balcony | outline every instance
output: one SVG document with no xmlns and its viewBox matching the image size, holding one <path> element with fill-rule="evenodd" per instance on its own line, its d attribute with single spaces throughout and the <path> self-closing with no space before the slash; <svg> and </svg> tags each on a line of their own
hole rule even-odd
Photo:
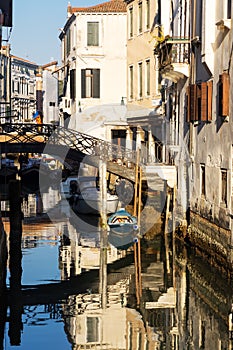
<svg viewBox="0 0 233 350">
<path fill-rule="evenodd" d="M 164 41 L 159 43 L 156 47 L 154 51 L 158 58 L 159 68 L 162 77 L 176 82 L 181 79 L 185 77 L 189 77 L 190 52 L 190 40 L 187 38 L 166 38 Z"/>
</svg>

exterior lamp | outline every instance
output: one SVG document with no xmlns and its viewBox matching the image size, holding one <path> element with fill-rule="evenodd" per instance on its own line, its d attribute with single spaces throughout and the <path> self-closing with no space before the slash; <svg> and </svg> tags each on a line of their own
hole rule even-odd
<svg viewBox="0 0 233 350">
<path fill-rule="evenodd" d="M 121 97 L 121 105 L 124 106 L 125 104 L 124 99 L 128 98 L 126 97 Z"/>
</svg>

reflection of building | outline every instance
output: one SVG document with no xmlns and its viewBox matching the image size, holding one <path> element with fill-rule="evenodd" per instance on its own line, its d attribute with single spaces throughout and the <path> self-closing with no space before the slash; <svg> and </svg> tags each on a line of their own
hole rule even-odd
<svg viewBox="0 0 233 350">
<path fill-rule="evenodd" d="M 224 275 L 219 273 L 218 270 L 212 267 L 205 261 L 195 255 L 187 256 L 187 252 L 182 247 L 177 258 L 176 271 L 176 279 L 177 299 L 176 310 L 178 322 L 179 345 L 181 349 L 204 349 L 208 350 L 217 349 L 231 349 L 232 342 L 229 338 L 229 314 L 231 318 L 232 298 L 233 298 L 231 284 Z"/>
<path fill-rule="evenodd" d="M 129 284 L 130 279 L 120 279 L 115 285 L 108 286 L 108 307 L 104 310 L 99 307 L 99 294 L 92 294 L 80 295 L 69 298 L 69 305 L 63 309 L 63 315 L 65 322 L 65 328 L 74 349 L 96 349 L 100 350 L 107 349 L 121 349 L 125 350 L 138 349 L 159 349 L 154 347 L 159 343 L 156 338 L 152 327 L 146 327 L 141 316 L 136 310 L 125 307 L 126 299 L 125 299 L 128 292 Z"/>
<path fill-rule="evenodd" d="M 95 228 L 93 227 L 91 232 L 81 233 L 77 232 L 76 228 L 68 222 L 62 227 L 62 237 L 60 249 L 60 265 L 62 280 L 79 274 L 83 271 L 87 271 L 93 269 L 99 269 L 100 261 L 100 232 L 98 227 Z M 125 251 L 118 252 L 116 248 L 110 245 L 108 246 L 107 253 L 107 263 L 111 263 L 125 256 Z"/>
</svg>

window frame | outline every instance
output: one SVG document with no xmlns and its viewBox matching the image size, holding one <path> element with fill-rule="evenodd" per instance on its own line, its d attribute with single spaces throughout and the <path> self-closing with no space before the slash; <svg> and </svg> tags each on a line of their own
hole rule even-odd
<svg viewBox="0 0 233 350">
<path fill-rule="evenodd" d="M 141 34 L 142 34 L 143 30 L 143 8 L 142 1 L 139 1 L 138 4 L 138 33 Z"/>
<path fill-rule="evenodd" d="M 145 24 L 146 30 L 149 30 L 150 28 L 150 0 L 146 0 L 146 4 L 145 17 Z"/>
<path fill-rule="evenodd" d="M 99 22 L 97 21 L 87 21 L 87 46 L 90 47 L 98 47 L 100 46 L 99 29 Z M 94 27 L 94 31 L 93 29 Z"/>
<path fill-rule="evenodd" d="M 202 198 L 206 198 L 206 167 L 204 163 L 201 163 L 200 166 L 200 190 L 201 196 Z"/>
<path fill-rule="evenodd" d="M 146 97 L 149 97 L 151 93 L 150 80 L 150 66 L 151 64 L 150 59 L 146 59 L 145 64 L 145 87 Z"/>
<path fill-rule="evenodd" d="M 129 67 L 129 99 L 132 100 L 133 100 L 134 96 L 134 67 L 135 66 L 131 65 Z"/>
<path fill-rule="evenodd" d="M 133 7 L 132 5 L 129 9 L 129 38 L 133 38 L 134 30 L 133 12 Z"/>
<path fill-rule="evenodd" d="M 138 63 L 138 98 L 140 101 L 143 97 L 143 62 L 141 61 L 139 62 Z"/>
<path fill-rule="evenodd" d="M 221 168 L 221 198 L 220 196 L 221 200 L 221 204 L 227 206 L 227 196 L 228 178 L 227 169 L 223 168 Z"/>
<path fill-rule="evenodd" d="M 81 98 L 100 98 L 100 69 L 96 68 L 89 68 L 85 69 L 81 69 Z M 90 93 L 87 93 L 87 83 L 90 78 Z"/>
</svg>

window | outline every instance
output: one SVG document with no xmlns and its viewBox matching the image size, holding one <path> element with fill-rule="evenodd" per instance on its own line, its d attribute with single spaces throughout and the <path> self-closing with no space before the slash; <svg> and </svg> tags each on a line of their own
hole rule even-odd
<svg viewBox="0 0 233 350">
<path fill-rule="evenodd" d="M 204 82 L 196 84 L 191 84 L 187 89 L 187 117 L 186 122 L 192 122 L 199 121 L 210 122 L 212 119 L 212 105 L 213 85 L 213 81 L 207 81 L 209 82 Z"/>
<path fill-rule="evenodd" d="M 73 100 L 75 100 L 76 96 L 76 71 L 77 70 L 74 69 L 70 70 L 70 98 Z"/>
<path fill-rule="evenodd" d="M 227 170 L 225 169 L 221 169 L 221 202 L 226 205 L 227 205 Z"/>
<path fill-rule="evenodd" d="M 138 5 L 138 30 L 140 34 L 142 31 L 142 3 L 141 1 Z"/>
<path fill-rule="evenodd" d="M 231 19 L 231 14 L 232 0 L 227 0 L 227 19 Z"/>
<path fill-rule="evenodd" d="M 81 72 L 81 97 L 84 98 L 100 98 L 100 69 L 82 69 Z"/>
<path fill-rule="evenodd" d="M 134 83 L 133 70 L 133 66 L 130 66 L 129 69 L 129 96 L 131 100 L 133 99 L 134 95 Z"/>
<path fill-rule="evenodd" d="M 200 176 L 201 184 L 201 194 L 204 198 L 206 194 L 205 178 L 205 165 L 203 164 L 201 164 L 201 169 L 200 167 L 201 172 Z"/>
<path fill-rule="evenodd" d="M 29 83 L 29 94 L 34 94 L 34 85 L 31 83 Z"/>
<path fill-rule="evenodd" d="M 54 107 L 55 107 L 55 102 L 49 102 L 49 106 Z"/>
<path fill-rule="evenodd" d="M 145 20 L 146 25 L 146 29 L 149 29 L 150 27 L 150 0 L 146 0 L 146 12 L 145 10 L 146 18 L 146 22 Z"/>
<path fill-rule="evenodd" d="M 149 96 L 150 94 L 150 60 L 146 60 L 146 77 L 145 75 L 146 81 L 146 95 Z"/>
<path fill-rule="evenodd" d="M 87 22 L 87 46 L 99 46 L 99 22 Z"/>
<path fill-rule="evenodd" d="M 142 98 L 143 91 L 142 84 L 142 62 L 138 63 L 138 97 L 141 98 Z"/>
<path fill-rule="evenodd" d="M 133 7 L 129 8 L 129 37 L 132 38 L 133 36 Z"/>
<path fill-rule="evenodd" d="M 65 37 L 65 41 L 66 55 L 69 55 L 71 48 L 71 34 L 70 30 L 68 30 Z"/>
<path fill-rule="evenodd" d="M 87 329 L 86 339 L 87 343 L 98 342 L 99 342 L 99 329 L 100 325 L 99 318 L 97 317 L 90 317 L 88 316 L 86 320 L 86 331 Z"/>
<path fill-rule="evenodd" d="M 219 85 L 219 115 L 224 117 L 229 116 L 229 95 L 230 87 L 229 74 L 226 72 L 224 72 L 221 76 L 220 74 Z"/>
</svg>

